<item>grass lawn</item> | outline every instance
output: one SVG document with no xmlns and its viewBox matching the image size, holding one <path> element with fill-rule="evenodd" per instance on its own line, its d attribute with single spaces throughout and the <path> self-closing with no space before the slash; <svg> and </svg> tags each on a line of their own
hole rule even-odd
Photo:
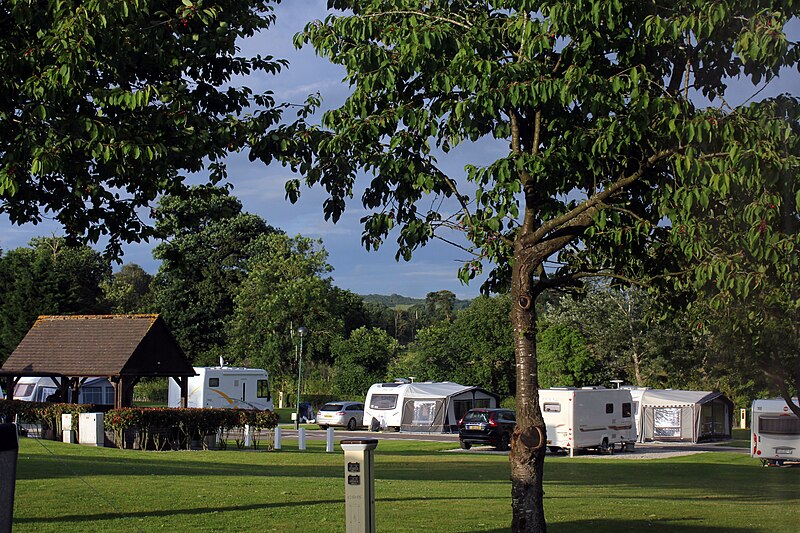
<svg viewBox="0 0 800 533">
<path fill-rule="evenodd" d="M 308 451 L 296 452 L 296 441 L 284 440 L 284 449 L 276 452 L 226 451 L 149 452 L 84 447 L 22 438 L 18 463 L 14 533 L 30 531 L 217 531 L 344 532 L 343 463 L 342 453 L 324 453 L 325 441 L 308 441 Z M 546 463 L 546 510 L 550 532 L 605 532 L 638 531 L 672 532 L 797 533 L 800 522 L 800 468 L 762 468 L 759 462 L 742 453 L 714 452 L 681 457 L 649 460 L 549 457 Z M 507 532 L 511 517 L 509 467 L 506 455 L 441 452 L 453 444 L 383 440 L 376 451 L 377 529 L 384 532 Z"/>
</svg>

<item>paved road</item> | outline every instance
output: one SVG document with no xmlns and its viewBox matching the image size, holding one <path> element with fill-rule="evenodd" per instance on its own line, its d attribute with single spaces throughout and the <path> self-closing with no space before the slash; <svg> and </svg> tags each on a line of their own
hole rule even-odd
<svg viewBox="0 0 800 533">
<path fill-rule="evenodd" d="M 636 444 L 634 452 L 619 452 L 613 456 L 603 455 L 590 451 L 579 453 L 583 457 L 612 457 L 636 459 L 672 456 L 714 451 L 721 451 L 741 453 L 749 453 L 749 449 L 725 446 L 724 442 L 716 444 L 712 443 L 703 443 L 699 444 L 687 443 L 648 442 Z M 453 443 L 453 451 L 468 453 L 491 453 L 505 454 L 509 452 L 499 452 L 488 446 L 475 446 L 470 451 L 458 449 L 458 434 L 431 434 L 359 431 L 350 431 L 334 429 L 334 437 L 336 444 L 345 439 L 365 438 L 383 440 L 411 440 L 433 442 L 448 442 Z M 306 430 L 306 439 L 311 440 L 326 440 L 327 430 Z M 297 431 L 293 429 L 282 429 L 282 439 L 297 439 Z"/>
</svg>

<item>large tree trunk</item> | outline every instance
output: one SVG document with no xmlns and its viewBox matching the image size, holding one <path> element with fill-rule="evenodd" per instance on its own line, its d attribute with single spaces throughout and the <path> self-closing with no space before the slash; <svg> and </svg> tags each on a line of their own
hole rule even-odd
<svg viewBox="0 0 800 533">
<path fill-rule="evenodd" d="M 517 425 L 512 440 L 510 458 L 512 489 L 512 531 L 516 533 L 545 533 L 546 529 L 543 502 L 543 476 L 546 436 L 538 399 L 538 383 L 536 349 L 536 328 L 535 295 L 531 273 L 534 269 L 518 256 L 513 269 L 511 319 L 515 337 Z"/>
</svg>

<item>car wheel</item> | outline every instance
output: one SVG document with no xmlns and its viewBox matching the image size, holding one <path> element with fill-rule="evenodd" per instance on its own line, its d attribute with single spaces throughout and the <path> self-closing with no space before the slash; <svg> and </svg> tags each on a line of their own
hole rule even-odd
<svg viewBox="0 0 800 533">
<path fill-rule="evenodd" d="M 462 441 L 460 441 L 460 446 L 462 449 L 469 450 L 471 447 L 471 443 Z"/>
<path fill-rule="evenodd" d="M 353 418 L 352 418 L 348 421 L 347 425 L 347 429 L 350 431 L 354 431 L 356 429 L 357 423 L 356 425 L 356 420 Z"/>
<path fill-rule="evenodd" d="M 548 448 L 551 453 L 553 454 L 557 454 L 561 452 L 561 448 L 557 446 L 549 446 Z"/>
<path fill-rule="evenodd" d="M 508 433 L 503 433 L 497 446 L 496 449 L 501 451 L 505 451 L 509 449 L 509 444 L 510 440 L 509 435 Z"/>
<path fill-rule="evenodd" d="M 319 424 L 319 428 L 323 430 L 327 429 L 328 426 L 323 424 Z"/>
</svg>

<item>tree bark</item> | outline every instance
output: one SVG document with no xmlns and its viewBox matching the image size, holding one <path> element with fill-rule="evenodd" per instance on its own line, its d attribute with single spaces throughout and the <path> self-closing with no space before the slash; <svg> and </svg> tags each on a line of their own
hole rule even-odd
<svg viewBox="0 0 800 533">
<path fill-rule="evenodd" d="M 546 529 L 543 500 L 544 496 L 543 480 L 546 433 L 538 399 L 538 383 L 536 349 L 536 334 L 535 289 L 531 273 L 542 262 L 524 258 L 521 249 L 517 247 L 513 270 L 511 319 L 515 336 L 514 340 L 516 365 L 516 401 L 517 425 L 513 435 L 510 456 L 512 491 L 512 531 L 516 533 L 545 533 Z M 538 436 L 537 427 L 541 429 L 541 443 L 536 447 Z"/>
</svg>

